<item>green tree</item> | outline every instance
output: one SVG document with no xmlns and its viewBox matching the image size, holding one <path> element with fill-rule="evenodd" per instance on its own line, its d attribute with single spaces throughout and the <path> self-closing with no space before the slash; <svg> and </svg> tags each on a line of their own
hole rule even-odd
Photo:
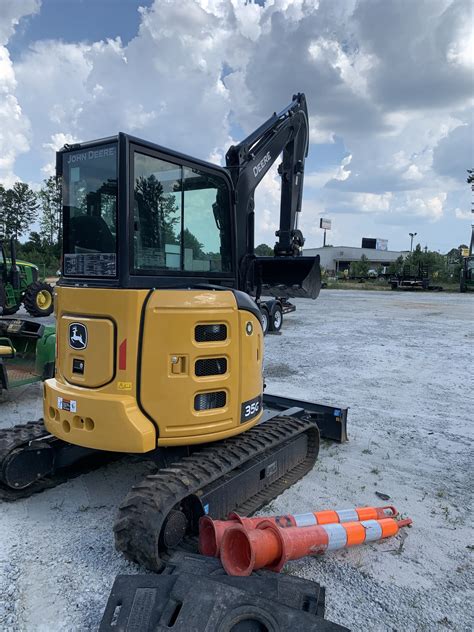
<svg viewBox="0 0 474 632">
<path fill-rule="evenodd" d="M 396 275 L 400 273 L 402 271 L 404 263 L 404 259 L 402 255 L 400 255 L 395 261 L 391 263 L 388 269 L 388 273 L 391 275 Z"/>
<path fill-rule="evenodd" d="M 6 192 L 4 187 L 0 182 L 0 238 L 6 234 L 5 219 L 4 205 L 5 197 Z"/>
<path fill-rule="evenodd" d="M 39 207 L 36 194 L 26 183 L 16 182 L 13 187 L 5 192 L 3 206 L 3 217 L 2 221 L 6 237 L 14 236 L 16 240 L 27 231 L 35 218 Z"/>
<path fill-rule="evenodd" d="M 53 175 L 43 181 L 43 185 L 38 193 L 38 197 L 42 212 L 40 223 L 41 229 L 41 235 L 48 245 L 52 246 L 57 244 L 61 241 L 62 207 L 61 184 Z"/>
<path fill-rule="evenodd" d="M 189 231 L 186 227 L 183 232 L 183 249 L 192 249 L 193 253 L 193 259 L 207 259 L 206 255 L 203 250 L 203 244 L 196 238 L 194 234 Z"/>
<path fill-rule="evenodd" d="M 370 267 L 369 261 L 366 255 L 362 255 L 360 260 L 350 263 L 350 277 L 357 277 L 366 278 Z"/>
<path fill-rule="evenodd" d="M 144 247 L 158 248 L 164 252 L 165 244 L 179 244 L 175 229 L 175 225 L 179 222 L 178 209 L 175 198 L 172 194 L 166 195 L 163 190 L 163 184 L 152 174 L 149 178 L 142 177 L 138 178 L 135 188 L 135 196 L 138 206 L 138 212 L 141 225 L 141 231 L 142 243 Z"/>
<path fill-rule="evenodd" d="M 416 247 L 406 258 L 404 262 L 404 271 L 408 274 L 416 275 L 423 271 L 427 273 L 430 278 L 449 280 L 455 272 L 449 264 L 448 256 L 452 250 L 447 255 L 443 255 L 438 252 L 427 250 L 423 251 L 419 243 Z"/>
<path fill-rule="evenodd" d="M 55 274 L 60 266 L 60 246 L 57 244 L 50 245 L 38 232 L 32 231 L 29 235 L 28 240 L 24 243 L 17 244 L 17 251 L 18 257 L 26 260 L 39 266 L 41 272 L 48 270 L 48 274 Z"/>
<path fill-rule="evenodd" d="M 274 255 L 274 251 L 271 247 L 264 243 L 262 243 L 255 248 L 255 254 L 258 256 L 272 256 Z"/>
</svg>

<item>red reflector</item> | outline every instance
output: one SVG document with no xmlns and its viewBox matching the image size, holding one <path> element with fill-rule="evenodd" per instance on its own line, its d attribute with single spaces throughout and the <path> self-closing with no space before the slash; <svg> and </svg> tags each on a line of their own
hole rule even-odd
<svg viewBox="0 0 474 632">
<path fill-rule="evenodd" d="M 119 370 L 125 370 L 126 368 L 127 343 L 127 339 L 124 339 L 120 345 L 119 348 Z"/>
</svg>

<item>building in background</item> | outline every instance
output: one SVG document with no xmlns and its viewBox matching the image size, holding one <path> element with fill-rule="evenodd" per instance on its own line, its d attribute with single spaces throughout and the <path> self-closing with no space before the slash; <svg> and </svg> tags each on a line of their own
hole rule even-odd
<svg viewBox="0 0 474 632">
<path fill-rule="evenodd" d="M 371 268 L 375 269 L 379 266 L 388 266 L 395 261 L 401 256 L 406 257 L 410 251 L 391 251 L 387 249 L 378 249 L 374 246 L 361 248 L 344 246 L 328 246 L 317 248 L 305 248 L 303 254 L 307 256 L 313 256 L 320 255 L 320 265 L 331 275 L 349 269 L 351 263 L 360 260 L 364 254 L 367 258 Z M 385 242 L 380 245 L 388 247 L 386 240 L 375 240 L 374 238 L 373 242 Z"/>
</svg>

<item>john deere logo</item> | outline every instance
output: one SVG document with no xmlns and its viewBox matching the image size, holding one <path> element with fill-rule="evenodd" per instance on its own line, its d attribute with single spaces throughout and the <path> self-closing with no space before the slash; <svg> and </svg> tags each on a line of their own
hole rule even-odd
<svg viewBox="0 0 474 632">
<path fill-rule="evenodd" d="M 78 323 L 71 323 L 69 326 L 69 343 L 72 348 L 77 350 L 81 350 L 87 348 L 87 329 L 84 324 Z"/>
</svg>

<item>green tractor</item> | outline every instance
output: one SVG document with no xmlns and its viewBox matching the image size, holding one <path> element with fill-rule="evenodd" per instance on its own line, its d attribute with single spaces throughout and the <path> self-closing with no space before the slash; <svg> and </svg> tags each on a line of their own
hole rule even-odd
<svg viewBox="0 0 474 632">
<path fill-rule="evenodd" d="M 471 240 L 469 249 L 463 247 L 461 252 L 462 260 L 462 265 L 460 273 L 460 292 L 463 293 L 469 291 L 474 291 L 474 253 L 473 255 L 474 247 L 474 224 L 471 225 Z"/>
<path fill-rule="evenodd" d="M 469 291 L 474 291 L 474 255 L 471 253 L 468 257 L 463 257 L 462 262 L 462 266 L 460 274 L 460 292 L 463 293 Z"/>
<path fill-rule="evenodd" d="M 56 335 L 54 324 L 48 325 L 32 319 L 0 318 L 0 396 L 3 390 L 45 380 L 54 376 Z"/>
<path fill-rule="evenodd" d="M 39 280 L 38 267 L 31 263 L 17 260 L 14 238 L 10 242 L 10 257 L 7 256 L 7 250 L 4 242 L 0 240 L 0 315 L 13 315 L 18 311 L 22 303 L 31 316 L 38 317 L 50 315 L 54 310 L 53 297 L 53 288 L 49 284 Z"/>
</svg>

